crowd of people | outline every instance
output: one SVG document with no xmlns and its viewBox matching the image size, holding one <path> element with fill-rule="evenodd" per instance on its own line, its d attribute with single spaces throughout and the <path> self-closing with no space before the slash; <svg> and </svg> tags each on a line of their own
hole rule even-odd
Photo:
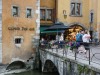
<svg viewBox="0 0 100 75">
<path fill-rule="evenodd" d="M 90 37 L 91 37 L 88 31 L 79 31 L 81 32 L 77 33 L 76 38 L 76 43 L 77 41 L 80 45 L 78 47 L 78 51 L 81 52 L 85 52 L 87 56 L 85 57 L 88 57 L 88 52 L 90 49 L 89 45 L 90 43 L 89 42 L 91 41 Z"/>
<path fill-rule="evenodd" d="M 75 41 L 73 41 L 71 45 L 71 49 L 73 50 L 74 46 L 77 48 L 77 52 L 80 53 L 81 53 L 81 52 L 86 54 L 86 57 L 90 56 L 89 55 L 90 45 L 91 43 L 95 43 L 96 46 L 98 43 L 98 35 L 97 31 L 93 33 L 92 37 L 94 38 L 92 40 L 91 38 L 91 34 L 90 36 L 89 31 L 85 30 L 86 31 L 82 30 L 78 32 L 75 37 Z"/>
<path fill-rule="evenodd" d="M 56 35 L 55 40 L 53 40 L 53 39 L 49 41 L 44 39 L 45 38 L 41 38 L 40 43 L 42 45 L 46 44 L 55 45 L 59 45 L 59 48 L 62 48 L 62 44 L 66 44 L 64 42 L 64 36 L 62 32 L 60 35 Z"/>
<path fill-rule="evenodd" d="M 91 37 L 89 33 L 89 31 L 85 30 L 86 31 L 82 30 L 80 31 L 76 34 L 75 39 L 74 41 L 71 41 L 70 48 L 71 49 L 73 50 L 74 47 L 72 46 L 76 46 L 79 53 L 80 52 L 84 52 L 87 56 L 88 54 L 89 49 L 90 50 L 89 44 L 90 46 Z M 57 44 L 59 47 L 60 48 L 64 48 L 62 47 L 63 45 L 61 44 L 66 44 L 66 41 L 64 39 L 64 35 L 62 32 L 61 35 L 56 35 L 56 40 L 51 40 L 49 43 L 51 44 Z M 41 45 L 46 44 L 48 43 L 44 38 L 41 38 L 41 42 L 40 40 L 41 44 Z M 95 40 L 97 43 L 97 38 Z M 96 38 L 96 35 L 95 36 Z M 69 40 L 68 39 L 68 41 L 69 41 Z M 68 43 L 68 42 L 67 41 L 67 43 Z M 60 45 L 58 45 L 58 44 L 59 44 Z M 75 45 L 76 44 L 78 45 Z"/>
</svg>

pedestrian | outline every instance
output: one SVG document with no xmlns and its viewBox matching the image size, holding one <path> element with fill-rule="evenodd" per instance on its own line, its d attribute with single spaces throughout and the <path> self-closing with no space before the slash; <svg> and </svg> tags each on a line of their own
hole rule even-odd
<svg viewBox="0 0 100 75">
<path fill-rule="evenodd" d="M 63 48 L 64 42 L 64 37 L 63 33 L 62 33 L 59 39 L 60 48 Z"/>
<path fill-rule="evenodd" d="M 85 47 L 86 53 L 86 57 L 90 56 L 89 55 L 90 46 L 89 48 L 90 35 L 89 32 L 85 31 L 85 33 L 82 38 L 84 47 Z"/>
<path fill-rule="evenodd" d="M 84 31 L 79 31 L 76 35 L 76 42 L 80 43 L 81 46 L 83 42 L 82 38 L 84 34 Z"/>
<path fill-rule="evenodd" d="M 41 38 L 40 42 L 40 46 L 43 47 L 44 47 L 45 43 L 43 42 L 45 42 L 44 38 Z"/>
<path fill-rule="evenodd" d="M 82 38 L 84 34 L 84 33 L 83 29 L 82 31 L 79 31 L 76 35 L 76 43 L 78 44 L 77 47 L 78 49 L 82 44 L 83 46 L 83 42 Z"/>
<path fill-rule="evenodd" d="M 96 30 L 94 33 L 94 41 L 95 45 L 98 45 L 98 32 Z"/>
</svg>

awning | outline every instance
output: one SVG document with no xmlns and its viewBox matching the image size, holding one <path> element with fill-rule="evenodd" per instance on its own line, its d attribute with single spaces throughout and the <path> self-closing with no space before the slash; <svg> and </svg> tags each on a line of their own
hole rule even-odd
<svg viewBox="0 0 100 75">
<path fill-rule="evenodd" d="M 48 26 L 44 26 L 46 27 L 40 27 L 40 33 L 57 33 L 57 30 L 45 31 L 44 30 L 50 27 Z M 64 30 L 58 30 L 58 33 L 60 33 L 64 32 Z"/>
<path fill-rule="evenodd" d="M 44 27 L 40 27 L 40 33 L 44 33 L 44 30 L 48 28 L 47 26 L 42 26 Z"/>
</svg>

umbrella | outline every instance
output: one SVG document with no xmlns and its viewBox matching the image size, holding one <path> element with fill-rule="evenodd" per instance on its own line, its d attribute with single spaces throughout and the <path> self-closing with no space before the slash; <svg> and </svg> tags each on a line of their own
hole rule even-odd
<svg viewBox="0 0 100 75">
<path fill-rule="evenodd" d="M 72 27 L 66 26 L 61 22 L 58 22 L 48 28 L 43 31 L 51 31 L 56 30 L 57 31 L 57 35 L 58 37 L 58 32 L 61 31 L 63 31 Z"/>
<path fill-rule="evenodd" d="M 43 31 L 49 31 L 56 30 L 57 32 L 57 36 L 58 34 L 58 32 L 62 30 L 65 30 L 71 28 L 69 26 L 65 26 L 62 22 L 58 22 L 48 28 Z"/>
</svg>

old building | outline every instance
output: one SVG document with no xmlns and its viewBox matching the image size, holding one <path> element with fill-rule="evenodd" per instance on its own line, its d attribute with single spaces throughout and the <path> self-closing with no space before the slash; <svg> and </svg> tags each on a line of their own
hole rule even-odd
<svg viewBox="0 0 100 75">
<path fill-rule="evenodd" d="M 40 20 L 41 26 L 40 30 L 42 34 L 43 26 L 45 27 L 43 28 L 48 28 L 44 26 L 47 26 L 52 25 L 56 22 L 63 22 L 64 24 L 64 25 L 72 27 L 72 28 L 66 31 L 65 32 L 65 39 L 73 39 L 74 37 L 78 32 L 78 31 L 83 30 L 87 30 L 89 31 L 91 35 L 91 39 L 94 39 L 94 36 L 93 36 L 96 31 L 98 31 L 98 39 L 100 39 L 100 28 L 99 24 L 100 26 L 99 22 L 100 24 L 99 18 L 99 14 L 100 10 L 99 9 L 100 7 L 98 3 L 100 3 L 99 0 L 86 0 L 88 1 L 84 0 L 41 0 L 40 5 L 41 9 L 40 16 L 41 14 L 40 18 L 41 18 Z M 44 33 L 46 33 L 45 30 Z M 51 10 L 52 9 L 54 10 Z"/>
<path fill-rule="evenodd" d="M 2 61 L 5 65 L 6 64 L 19 59 L 20 60 L 26 61 L 28 59 L 35 53 L 33 46 L 33 41 L 32 43 L 33 38 L 37 38 L 38 40 L 39 36 L 39 0 L 11 0 L 5 1 L 7 0 L 2 0 Z M 1 24 L 0 26 L 1 28 Z"/>
<path fill-rule="evenodd" d="M 47 39 L 47 37 L 49 35 L 48 32 L 42 30 L 44 30 L 55 23 L 57 17 L 56 14 L 57 12 L 56 12 L 56 0 L 40 0 L 40 35 L 41 35 L 41 37 L 43 37 L 44 38 Z M 48 35 L 47 35 L 48 34 Z"/>
<path fill-rule="evenodd" d="M 68 25 L 72 27 L 72 29 L 69 29 L 69 35 L 67 36 L 72 36 L 76 34 L 78 31 L 84 29 L 82 30 L 86 30 L 90 31 L 91 37 L 91 39 L 95 38 L 92 36 L 95 31 L 98 31 L 98 33 L 99 35 L 100 34 L 100 28 L 99 24 L 100 26 L 99 13 L 100 9 L 99 2 L 100 4 L 99 0 L 62 0 L 64 1 L 60 0 L 57 0 L 57 6 L 58 4 L 57 9 L 57 16 L 58 20 L 62 22 L 66 25 Z M 98 35 L 98 37 L 100 40 L 100 36 Z"/>
<path fill-rule="evenodd" d="M 100 3 L 99 5 L 100 1 L 100 0 L 92 0 L 91 3 L 91 8 L 89 9 L 91 9 L 93 13 L 93 18 L 94 16 L 93 20 L 93 24 L 92 25 L 94 31 L 94 29 L 98 32 L 98 36 L 97 36 L 99 39 L 100 42 Z"/>
</svg>

